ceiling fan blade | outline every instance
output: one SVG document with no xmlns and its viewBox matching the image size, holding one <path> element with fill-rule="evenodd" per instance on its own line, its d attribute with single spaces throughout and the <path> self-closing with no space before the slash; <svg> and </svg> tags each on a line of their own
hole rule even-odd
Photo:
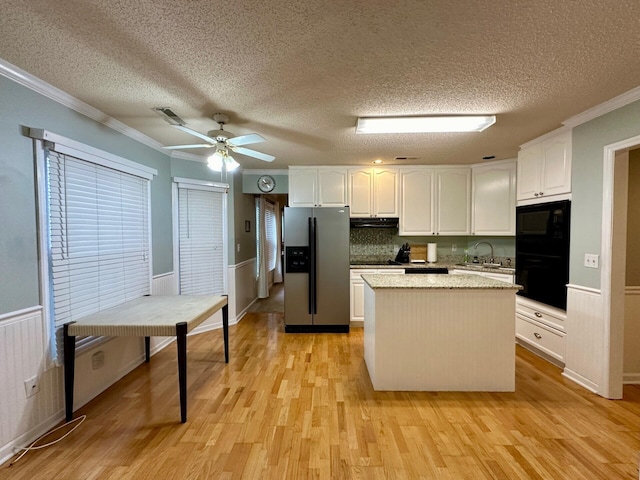
<svg viewBox="0 0 640 480">
<path fill-rule="evenodd" d="M 262 136 L 256 133 L 252 133 L 254 134 L 249 134 L 236 137 L 227 140 L 227 144 L 234 146 L 239 146 L 257 143 L 263 142 L 266 140 Z"/>
<path fill-rule="evenodd" d="M 161 148 L 169 150 L 184 149 L 206 148 L 211 148 L 215 147 L 215 145 L 207 144 L 190 144 L 186 145 L 180 145 L 164 146 Z"/>
<path fill-rule="evenodd" d="M 232 151 L 248 156 L 252 157 L 268 162 L 272 162 L 275 158 L 274 156 L 253 150 L 241 147 L 231 147 Z"/>
<path fill-rule="evenodd" d="M 215 145 L 217 142 L 216 140 L 206 135 L 191 129 L 185 126 L 181 125 L 172 125 L 176 128 L 202 139 L 202 140 L 206 141 L 211 144 Z"/>
</svg>

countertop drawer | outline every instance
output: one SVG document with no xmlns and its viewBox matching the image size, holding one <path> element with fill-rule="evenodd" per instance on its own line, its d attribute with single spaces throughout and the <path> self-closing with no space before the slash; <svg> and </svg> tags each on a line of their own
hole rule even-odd
<svg viewBox="0 0 640 480">
<path fill-rule="evenodd" d="M 559 361 L 564 363 L 565 349 L 565 334 L 535 321 L 529 319 L 517 313 L 516 318 L 516 337 L 521 340 L 533 346 L 544 353 Z"/>
<path fill-rule="evenodd" d="M 516 313 L 520 314 L 531 320 L 534 320 L 552 328 L 565 332 L 565 328 L 566 312 L 547 305 L 542 304 L 516 295 Z"/>
</svg>

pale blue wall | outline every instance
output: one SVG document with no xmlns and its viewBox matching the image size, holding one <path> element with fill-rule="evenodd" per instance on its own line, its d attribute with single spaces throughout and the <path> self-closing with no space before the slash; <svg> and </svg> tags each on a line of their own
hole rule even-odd
<svg viewBox="0 0 640 480">
<path fill-rule="evenodd" d="M 257 181 L 261 175 L 257 174 L 242 174 L 242 192 L 249 194 L 262 194 L 257 185 Z M 276 194 L 288 194 L 288 175 L 278 174 L 272 174 L 272 176 L 276 182 L 274 190 L 269 193 Z"/>
<path fill-rule="evenodd" d="M 153 275 L 173 271 L 172 214 L 172 176 L 221 181 L 203 164 L 186 160 L 170 159 L 168 155 L 149 147 L 86 117 L 0 75 L 0 314 L 11 312 L 40 304 L 39 293 L 37 236 L 33 141 L 24 132 L 26 127 L 41 128 L 156 169 L 158 173 L 151 182 Z M 234 245 L 234 229 L 230 228 L 229 245 Z M 229 196 L 230 210 L 233 213 L 233 193 Z M 238 174 L 235 189 L 241 189 L 241 181 Z M 235 257 L 230 254 L 230 264 Z M 230 215 L 231 226 L 234 217 Z"/>
<path fill-rule="evenodd" d="M 574 128 L 572 140 L 572 197 L 570 259 L 570 283 L 593 288 L 600 288 L 600 269 L 587 268 L 583 266 L 584 254 L 589 253 L 601 254 L 604 146 L 639 135 L 640 135 L 640 100 Z M 631 184 L 628 188 L 638 188 Z"/>
</svg>

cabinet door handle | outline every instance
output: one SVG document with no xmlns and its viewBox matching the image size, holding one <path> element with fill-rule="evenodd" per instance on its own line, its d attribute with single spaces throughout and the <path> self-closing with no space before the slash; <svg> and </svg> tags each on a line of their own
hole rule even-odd
<svg viewBox="0 0 640 480">
<path fill-rule="evenodd" d="M 544 193 L 543 192 L 539 192 L 539 195 L 542 196 L 543 196 Z"/>
<path fill-rule="evenodd" d="M 534 336 L 538 339 L 541 339 L 542 337 L 542 335 L 536 332 L 534 332 Z"/>
<path fill-rule="evenodd" d="M 538 193 L 534 193 L 535 198 L 536 197 L 540 195 Z"/>
<path fill-rule="evenodd" d="M 534 313 L 537 318 L 542 318 L 543 314 L 542 316 L 542 313 L 538 312 L 536 312 Z"/>
</svg>

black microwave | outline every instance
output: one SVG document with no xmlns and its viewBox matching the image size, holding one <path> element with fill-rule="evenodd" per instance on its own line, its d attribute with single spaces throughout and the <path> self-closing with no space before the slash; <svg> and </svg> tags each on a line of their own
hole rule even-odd
<svg viewBox="0 0 640 480">
<path fill-rule="evenodd" d="M 566 306 L 566 286 L 569 280 L 570 200 L 516 207 L 516 283 L 523 285 L 523 290 L 519 291 L 519 295 L 565 310 Z"/>
</svg>

